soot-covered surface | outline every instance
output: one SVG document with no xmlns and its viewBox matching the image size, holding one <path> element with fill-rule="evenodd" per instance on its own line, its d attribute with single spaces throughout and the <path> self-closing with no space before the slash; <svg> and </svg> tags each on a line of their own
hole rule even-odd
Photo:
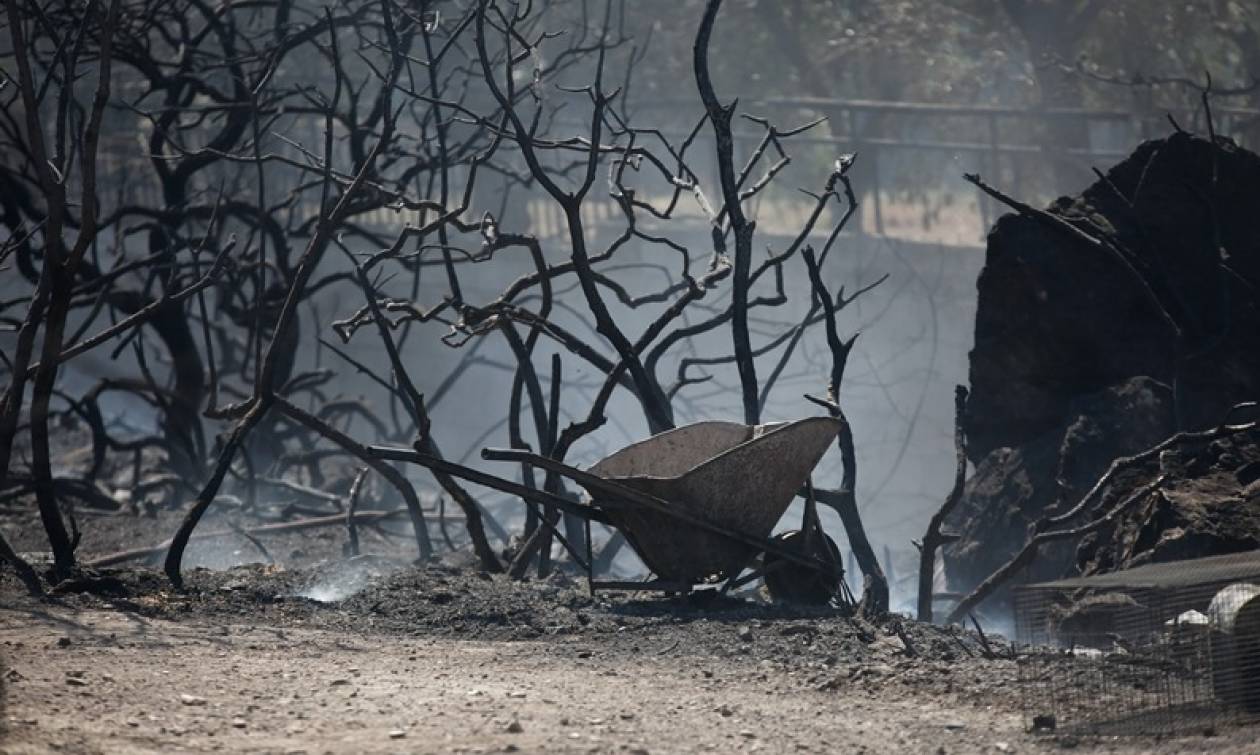
<svg viewBox="0 0 1260 755">
<path fill-rule="evenodd" d="M 114 608 L 156 619 L 198 618 L 418 636 L 438 636 L 486 640 L 532 640 L 544 638 L 600 643 L 607 652 L 650 652 L 667 646 L 680 653 L 720 654 L 759 659 L 809 658 L 821 667 L 893 656 L 944 661 L 982 657 L 989 651 L 976 633 L 922 624 L 899 617 L 867 622 L 834 609 L 767 605 L 742 599 L 699 600 L 603 592 L 591 597 L 584 581 L 558 573 L 547 579 L 522 582 L 461 567 L 436 564 L 420 568 L 384 559 L 362 557 L 296 569 L 251 564 L 223 571 L 190 570 L 185 593 L 174 591 L 160 573 L 145 569 L 102 570 L 58 588 L 50 600 L 75 609 Z M 12 576 L 2 578 L 5 597 L 24 601 Z M 1005 652 L 1000 637 L 985 638 L 994 653 Z"/>
</svg>

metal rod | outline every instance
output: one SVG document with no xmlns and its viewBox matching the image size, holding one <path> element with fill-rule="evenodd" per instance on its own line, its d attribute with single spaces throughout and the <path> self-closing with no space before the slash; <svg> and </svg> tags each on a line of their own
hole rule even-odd
<svg viewBox="0 0 1260 755">
<path fill-rule="evenodd" d="M 660 591 L 684 593 L 690 593 L 693 586 L 689 584 L 670 582 L 661 580 L 641 581 L 595 581 L 592 586 L 596 589 L 632 591 Z"/>
</svg>

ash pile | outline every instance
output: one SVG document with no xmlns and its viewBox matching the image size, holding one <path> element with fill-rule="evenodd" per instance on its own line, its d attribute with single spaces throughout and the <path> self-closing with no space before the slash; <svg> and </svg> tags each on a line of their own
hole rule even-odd
<svg viewBox="0 0 1260 755">
<path fill-rule="evenodd" d="M 1093 522 L 1125 501 L 1123 509 L 1084 537 L 1049 543 L 1015 581 L 1032 582 L 1260 548 L 1260 410 L 1230 408 L 1260 398 L 1260 227 L 1260 157 L 1219 136 L 1215 142 L 1179 131 L 1165 139 L 1146 142 L 1077 197 L 1059 199 L 1048 211 L 1091 237 L 1114 239 L 1129 255 L 1110 254 L 1022 213 L 1001 218 L 989 234 L 985 269 L 981 273 L 974 349 L 970 355 L 971 399 L 965 421 L 970 459 L 977 468 L 949 522 L 961 536 L 944 554 L 949 589 L 964 594 L 1013 557 L 1027 539 L 1030 524 L 1070 510 L 1088 496 L 1118 458 L 1142 455 L 1106 478 L 1080 519 Z M 1149 452 L 1181 431 L 1185 437 L 1154 453 Z M 1212 433 L 1229 422 L 1244 429 Z"/>
</svg>

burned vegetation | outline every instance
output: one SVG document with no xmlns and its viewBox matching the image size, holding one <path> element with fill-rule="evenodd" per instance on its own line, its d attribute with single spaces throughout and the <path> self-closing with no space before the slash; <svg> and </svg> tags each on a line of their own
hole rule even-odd
<svg viewBox="0 0 1260 755">
<path fill-rule="evenodd" d="M 837 262 L 869 229 L 860 198 L 874 196 L 877 236 L 891 208 L 861 186 L 864 153 L 839 149 L 827 102 L 742 105 L 720 69 L 740 43 L 718 0 L 695 4 L 680 97 L 632 96 L 652 48 L 630 4 L 348 1 L 326 7 L 288 0 L 210 6 L 197 0 L 91 0 L 86 3 L 5 1 L 0 86 L 0 356 L 0 592 L 25 646 L 48 611 L 85 622 L 47 639 L 57 672 L 81 642 L 99 651 L 118 642 L 118 617 L 211 642 L 249 624 L 244 658 L 272 631 L 280 667 L 292 632 L 343 664 L 344 642 L 378 644 L 385 667 L 419 662 L 416 642 L 490 643 L 534 673 L 548 696 L 569 687 L 560 665 L 608 677 L 642 668 L 709 695 L 715 666 L 732 670 L 741 694 L 786 687 L 837 711 L 850 693 L 881 710 L 872 719 L 896 727 L 886 709 L 923 702 L 927 721 L 897 734 L 904 749 L 934 748 L 942 726 L 962 751 L 1054 746 L 1029 730 L 1067 737 L 1123 733 L 1093 709 L 1134 700 L 1133 730 L 1181 705 L 1247 713 L 1206 719 L 1226 750 L 1244 752 L 1257 703 L 1238 669 L 1252 669 L 1260 539 L 1260 226 L 1254 216 L 1260 158 L 1215 129 L 1213 98 L 1247 93 L 1184 80 L 1201 135 L 1172 121 L 1079 194 L 1048 205 L 1008 194 L 994 125 L 990 176 L 967 173 L 984 226 L 998 207 L 979 278 L 969 385 L 955 388 L 950 426 L 933 438 L 952 471 L 897 549 L 914 567 L 895 579 L 893 550 L 863 523 L 905 456 L 923 396 L 884 482 L 863 502 L 848 371 L 864 321 L 853 315 L 897 281 L 877 264 L 851 280 Z M 459 739 L 462 747 L 544 748 L 514 714 Z M 216 736 L 217 711 L 185 710 L 162 736 Z M 638 697 L 600 732 L 668 737 L 637 717 Z M 76 746 L 74 718 L 103 711 L 58 705 L 64 746 Z M 390 749 L 419 720 L 343 749 Z M 1242 557 L 1226 578 L 1182 579 L 1219 562 L 1183 560 Z M 0 669 L 6 688 L 40 688 L 28 668 Z M 797 212 L 769 218 L 762 205 L 793 190 Z M 793 162 L 810 162 L 810 187 L 783 186 Z M 751 717 L 725 745 L 761 746 Z M 15 725 L 34 742 L 39 723 L 23 709 Z M 860 725 L 832 745 L 870 745 Z M 67 666 L 65 685 L 86 688 L 90 674 Z M 737 718 L 739 705 L 713 701 L 715 716 Z M 178 705 L 200 710 L 208 699 L 187 691 Z M 136 632 L 131 647 L 167 653 Z M 1194 697 L 1164 695 L 1175 677 Z M 254 705 L 227 725 L 247 731 Z M 858 103 L 884 118 L 899 107 Z M 677 666 L 706 670 L 682 683 Z M 84 627 L 115 626 L 106 641 Z"/>
<path fill-rule="evenodd" d="M 566 462 L 572 448 L 607 422 L 609 402 L 622 393 L 654 434 L 674 429 L 688 389 L 712 378 L 694 368 L 736 368 L 745 424 L 759 425 L 764 404 L 805 331 L 825 328 L 831 364 L 816 380 L 842 447 L 852 446 L 837 399 L 852 338 L 840 336 L 835 315 L 879 282 L 836 293 L 821 273 L 856 203 L 843 157 L 813 193 L 814 209 L 789 245 L 754 255 L 755 223 L 744 214 L 790 159 L 790 141 L 819 123 L 780 125 L 756 115 L 738 115 L 763 133 L 756 150 L 738 163 L 731 144 L 735 107 L 720 100 L 709 77 L 708 46 L 718 6 L 707 11 L 695 43 L 695 85 L 704 114 L 679 138 L 635 125 L 622 104 L 638 51 L 612 11 L 578 37 L 545 28 L 542 9 L 481 6 L 453 18 L 378 2 L 319 12 L 286 3 L 224 18 L 207 7 L 113 5 L 8 9 L 18 64 L 5 109 L 12 146 L 6 165 L 7 262 L 32 288 L 4 305 L 17 332 L 3 408 L 5 488 L 11 500 L 34 495 L 51 549 L 54 583 L 78 575 L 81 510 L 184 511 L 162 548 L 164 571 L 174 587 L 184 586 L 182 558 L 206 511 L 225 506 L 299 527 L 331 526 L 342 511 L 351 554 L 359 552 L 357 532 L 394 507 L 409 521 L 418 560 L 467 548 L 485 573 L 550 574 L 557 540 L 572 563 L 593 572 L 624 544 L 599 508 L 581 507 Z M 511 371 L 511 391 L 484 400 L 502 403 L 506 421 L 493 437 L 516 450 L 520 478 L 489 483 L 521 497 L 520 526 L 491 521 L 470 486 L 490 478 L 443 457 L 443 431 L 429 416 L 450 382 L 487 369 Z M 545 244 L 527 232 L 516 198 L 532 191 L 546 196 L 563 219 L 565 234 Z M 436 338 L 463 356 L 430 396 L 419 391 L 421 340 Z M 800 321 L 768 342 L 753 337 L 748 320 L 802 295 L 810 301 Z M 72 393 L 58 387 L 58 375 L 101 355 L 131 370 Z M 683 201 L 699 205 L 714 229 L 699 250 L 670 236 L 669 223 Z M 111 119 L 131 124 L 149 164 L 103 160 L 102 135 L 120 131 Z M 142 401 L 156 418 L 156 433 L 121 432 L 101 407 Z M 866 544 L 849 485 L 812 494 L 841 512 L 853 543 Z M 869 544 L 856 548 L 876 612 L 887 606 L 887 588 Z M 590 197 L 598 191 L 612 201 L 622 228 L 589 227 Z M 660 290 L 632 291 L 646 256 L 669 277 Z M 79 455 L 51 432 L 61 426 L 86 432 L 91 446 Z M 486 340 L 506 345 L 512 364 L 487 364 L 477 354 Z M 334 393 L 351 380 L 371 387 L 375 402 Z M 441 494 L 423 500 L 411 477 L 430 474 Z M 717 153 L 697 156 L 696 135 L 711 129 Z M 711 199 L 693 162 L 717 173 Z M 495 550 L 487 528 L 514 541 L 509 553 Z M 779 496 L 786 506 L 809 471 L 806 467 Z M 772 355 L 778 368 L 758 374 L 755 359 Z M 702 568 L 686 577 L 699 583 L 722 570 Z M 703 341 L 706 357 L 679 362 Z M 578 390 L 565 375 L 588 376 Z"/>
</svg>

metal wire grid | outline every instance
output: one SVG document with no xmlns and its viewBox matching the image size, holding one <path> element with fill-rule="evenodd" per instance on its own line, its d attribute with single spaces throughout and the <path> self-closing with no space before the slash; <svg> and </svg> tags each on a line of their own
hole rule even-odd
<svg viewBox="0 0 1260 755">
<path fill-rule="evenodd" d="M 1015 606 L 1021 700 L 1027 726 L 1034 731 L 1098 735 L 1171 734 L 1213 730 L 1221 726 L 1260 717 L 1260 552 L 1155 565 L 1105 575 L 1029 585 L 1017 590 Z"/>
</svg>

